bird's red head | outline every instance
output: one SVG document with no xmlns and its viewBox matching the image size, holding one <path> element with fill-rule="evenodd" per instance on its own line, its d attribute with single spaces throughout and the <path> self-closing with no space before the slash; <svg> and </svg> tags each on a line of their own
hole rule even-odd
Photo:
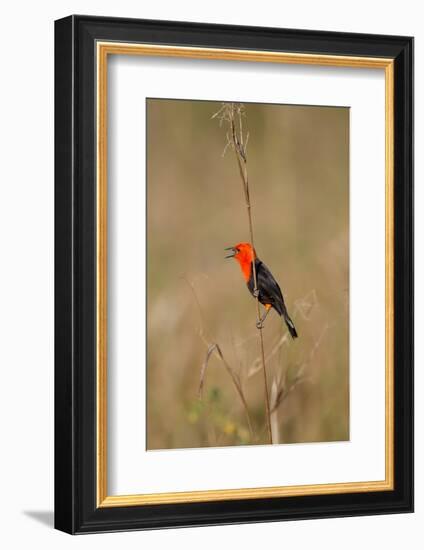
<svg viewBox="0 0 424 550">
<path fill-rule="evenodd" d="M 244 278 L 248 281 L 251 275 L 251 266 L 253 261 L 256 256 L 255 252 L 253 248 L 250 243 L 245 242 L 241 242 L 232 247 L 225 249 L 231 251 L 231 253 L 225 257 L 228 258 L 235 258 L 238 262 L 241 268 Z"/>
</svg>

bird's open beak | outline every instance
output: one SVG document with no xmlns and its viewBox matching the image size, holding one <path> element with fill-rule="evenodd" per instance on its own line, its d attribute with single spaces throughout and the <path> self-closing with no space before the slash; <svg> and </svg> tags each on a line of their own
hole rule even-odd
<svg viewBox="0 0 424 550">
<path fill-rule="evenodd" d="M 232 253 L 231 253 L 226 256 L 225 255 L 225 259 L 234 257 L 235 256 L 237 252 L 235 248 L 233 247 L 228 247 L 230 248 L 225 248 L 226 251 L 232 251 Z"/>
</svg>

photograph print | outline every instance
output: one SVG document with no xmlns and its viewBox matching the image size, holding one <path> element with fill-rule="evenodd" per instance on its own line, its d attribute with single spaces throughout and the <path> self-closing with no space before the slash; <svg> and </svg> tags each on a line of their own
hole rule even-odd
<svg viewBox="0 0 424 550">
<path fill-rule="evenodd" d="M 289 105 L 150 98 L 146 100 L 147 187 L 147 450 L 349 441 L 349 107 Z"/>
</svg>

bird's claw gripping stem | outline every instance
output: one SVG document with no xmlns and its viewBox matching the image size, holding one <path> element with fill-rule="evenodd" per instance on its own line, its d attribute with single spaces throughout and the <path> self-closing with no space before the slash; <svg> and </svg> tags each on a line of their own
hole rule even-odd
<svg viewBox="0 0 424 550">
<path fill-rule="evenodd" d="M 258 298 L 259 294 L 259 289 L 255 288 L 253 291 L 253 296 L 256 298 Z"/>
<path fill-rule="evenodd" d="M 270 305 L 266 305 L 265 307 L 266 307 L 265 311 L 263 315 L 260 319 L 257 320 L 256 325 L 257 329 L 262 330 L 264 326 L 265 319 L 266 319 L 271 307 Z"/>
</svg>

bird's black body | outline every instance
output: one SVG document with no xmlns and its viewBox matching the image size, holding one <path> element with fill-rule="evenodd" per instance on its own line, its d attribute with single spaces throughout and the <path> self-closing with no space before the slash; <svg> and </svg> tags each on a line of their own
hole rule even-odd
<svg viewBox="0 0 424 550">
<path fill-rule="evenodd" d="M 270 306 L 275 309 L 280 316 L 284 319 L 291 336 L 295 339 L 298 335 L 293 322 L 289 316 L 287 310 L 281 290 L 278 284 L 270 271 L 264 263 L 257 258 L 255 260 L 255 265 L 257 281 L 257 288 L 259 292 L 258 297 L 259 302 L 265 306 Z M 251 265 L 250 276 L 247 282 L 248 289 L 254 297 L 254 288 L 255 290 L 254 280 L 253 265 Z"/>
</svg>

